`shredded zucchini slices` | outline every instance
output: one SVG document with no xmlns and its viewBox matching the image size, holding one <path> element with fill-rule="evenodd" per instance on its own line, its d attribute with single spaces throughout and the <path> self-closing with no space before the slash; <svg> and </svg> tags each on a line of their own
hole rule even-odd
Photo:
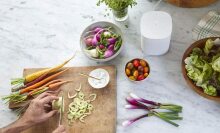
<svg viewBox="0 0 220 133">
<path fill-rule="evenodd" d="M 78 92 L 77 93 L 71 96 L 70 95 L 68 92 L 68 97 L 69 99 L 73 99 L 73 101 L 69 104 L 68 115 L 67 117 L 69 121 L 69 125 L 70 125 L 75 121 L 79 120 L 80 122 L 85 123 L 84 118 L 91 114 L 94 109 L 94 108 L 91 102 L 95 100 L 96 98 L 96 94 L 90 94 L 87 100 L 85 99 L 85 95 L 81 90 L 81 83 L 78 89 L 74 89 Z"/>
</svg>

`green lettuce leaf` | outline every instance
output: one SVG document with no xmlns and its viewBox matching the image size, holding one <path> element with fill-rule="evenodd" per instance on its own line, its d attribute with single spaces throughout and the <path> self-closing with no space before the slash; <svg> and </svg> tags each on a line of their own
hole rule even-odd
<svg viewBox="0 0 220 133">
<path fill-rule="evenodd" d="M 185 61 L 185 62 L 187 65 L 191 65 L 197 68 L 202 69 L 203 69 L 203 66 L 207 63 L 202 59 L 198 57 L 200 56 L 196 55 L 191 55 L 191 56 L 186 58 Z"/>
<path fill-rule="evenodd" d="M 201 71 L 195 67 L 194 67 L 191 65 L 186 65 L 185 67 L 187 71 L 187 76 L 194 81 L 198 82 L 196 81 L 198 81 L 198 77 L 201 75 Z"/>
<path fill-rule="evenodd" d="M 218 58 L 214 60 L 212 64 L 212 69 L 213 67 L 214 71 L 220 72 L 220 57 L 218 57 Z"/>
<path fill-rule="evenodd" d="M 217 89 L 211 85 L 208 85 L 208 82 L 203 83 L 200 87 L 202 87 L 204 92 L 205 93 L 211 96 L 217 96 Z"/>
<path fill-rule="evenodd" d="M 205 46 L 203 50 L 206 55 L 207 55 L 211 52 L 210 51 L 214 45 L 214 41 L 213 41 L 210 39 L 209 38 L 206 42 Z"/>
<path fill-rule="evenodd" d="M 203 68 L 202 72 L 199 76 L 196 84 L 198 85 L 203 84 L 203 83 L 211 78 L 213 74 L 213 70 L 211 66 L 207 63 L 206 63 Z"/>
<path fill-rule="evenodd" d="M 202 55 L 203 53 L 202 49 L 198 48 L 194 48 L 192 51 L 191 55 Z"/>
</svg>

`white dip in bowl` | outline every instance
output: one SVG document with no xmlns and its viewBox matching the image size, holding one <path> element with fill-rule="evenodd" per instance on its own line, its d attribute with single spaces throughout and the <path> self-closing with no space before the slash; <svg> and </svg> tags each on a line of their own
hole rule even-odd
<svg viewBox="0 0 220 133">
<path fill-rule="evenodd" d="M 91 86 L 96 89 L 99 89 L 103 88 L 107 86 L 110 80 L 110 78 L 109 74 L 105 69 L 99 68 L 97 69 L 96 69 L 90 72 L 89 76 L 91 76 L 99 79 L 101 80 L 99 80 L 92 78 L 88 78 L 88 81 Z"/>
</svg>

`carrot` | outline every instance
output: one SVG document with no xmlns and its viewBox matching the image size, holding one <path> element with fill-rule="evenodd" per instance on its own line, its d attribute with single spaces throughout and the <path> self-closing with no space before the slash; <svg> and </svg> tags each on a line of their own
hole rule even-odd
<svg viewBox="0 0 220 133">
<path fill-rule="evenodd" d="M 37 93 L 38 95 L 37 91 L 38 92 L 42 90 L 45 90 L 43 92 L 47 90 L 54 91 L 58 88 L 57 87 L 61 86 L 61 85 L 66 83 L 71 81 L 59 81 L 61 82 L 57 82 L 49 85 L 42 88 L 41 87 L 34 90 L 28 93 L 28 96 L 34 96 L 32 95 Z"/>
<path fill-rule="evenodd" d="M 49 87 L 51 84 L 60 83 L 58 82 L 63 82 L 63 81 L 59 79 L 57 80 L 53 80 L 42 86 L 38 88 L 34 89 L 31 91 L 30 92 L 30 93 L 34 93 L 45 88 L 45 87 Z"/>
<path fill-rule="evenodd" d="M 48 77 L 33 85 L 28 87 L 21 90 L 20 89 L 20 94 L 23 94 L 28 92 L 34 89 L 39 87 L 44 84 L 53 79 L 60 75 L 69 69 L 68 67 L 67 69 L 65 69 L 52 75 Z"/>
<path fill-rule="evenodd" d="M 62 81 L 60 82 L 59 82 L 52 84 L 49 85 L 50 90 L 53 91 L 53 89 L 57 89 L 55 88 L 65 83 L 69 82 L 71 81 Z"/>
<path fill-rule="evenodd" d="M 33 90 L 43 88 L 49 86 L 49 85 L 54 83 L 64 81 L 61 79 L 57 79 L 53 80 L 49 82 L 38 88 L 30 89 Z"/>
<path fill-rule="evenodd" d="M 40 81 L 48 75 L 48 73 L 46 73 L 44 74 L 32 81 L 24 85 L 24 84 L 20 86 L 16 86 L 12 87 L 12 90 L 11 88 L 12 92 L 18 91 L 22 89 L 30 86 Z"/>
<path fill-rule="evenodd" d="M 72 59 L 74 58 L 76 54 L 74 54 L 71 58 L 63 62 L 63 63 L 51 68 L 44 69 L 28 75 L 22 78 L 16 78 L 11 80 L 11 85 L 20 85 L 21 87 L 21 84 L 24 84 L 32 81 L 36 79 L 42 75 L 46 73 L 50 74 L 51 73 L 58 71 L 60 69 L 65 65 Z"/>
<path fill-rule="evenodd" d="M 38 88 L 34 90 L 29 92 L 22 95 L 18 94 L 13 97 L 14 96 L 10 97 L 9 96 L 9 101 L 16 103 L 18 103 L 22 102 L 26 100 L 30 97 L 33 97 L 34 96 L 42 93 L 49 90 L 52 91 L 54 91 L 58 89 L 58 87 L 65 83 L 70 82 L 72 81 L 57 80 L 54 80 L 49 83 L 51 84 L 47 84 L 47 87 L 46 84 L 43 88 L 43 86 Z"/>
<path fill-rule="evenodd" d="M 75 55 L 73 56 L 69 59 L 63 62 L 63 63 L 51 68 L 45 69 L 31 74 L 26 76 L 25 79 L 26 82 L 28 82 L 32 81 L 45 73 L 49 72 L 50 73 L 56 72 L 58 70 L 68 63 Z"/>
</svg>

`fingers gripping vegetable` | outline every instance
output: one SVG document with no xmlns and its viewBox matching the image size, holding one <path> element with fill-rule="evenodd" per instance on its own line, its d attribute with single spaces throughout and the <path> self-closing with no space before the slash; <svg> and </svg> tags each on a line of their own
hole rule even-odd
<svg viewBox="0 0 220 133">
<path fill-rule="evenodd" d="M 72 59 L 76 56 L 75 55 L 73 56 L 69 59 L 64 62 L 63 63 L 51 68 L 49 68 L 42 70 L 36 72 L 28 75 L 22 78 L 20 78 L 12 79 L 11 82 L 12 85 L 17 85 L 24 86 L 26 82 L 27 83 L 28 83 L 32 81 L 33 81 L 41 76 L 46 74 L 46 75 L 57 71 L 63 67 L 65 65 Z"/>
<path fill-rule="evenodd" d="M 52 101 L 52 109 L 55 110 L 59 110 L 61 114 L 62 113 L 64 112 L 64 106 L 63 101 L 64 103 L 64 98 L 63 97 L 59 97 L 59 99 L 57 100 Z"/>
</svg>

